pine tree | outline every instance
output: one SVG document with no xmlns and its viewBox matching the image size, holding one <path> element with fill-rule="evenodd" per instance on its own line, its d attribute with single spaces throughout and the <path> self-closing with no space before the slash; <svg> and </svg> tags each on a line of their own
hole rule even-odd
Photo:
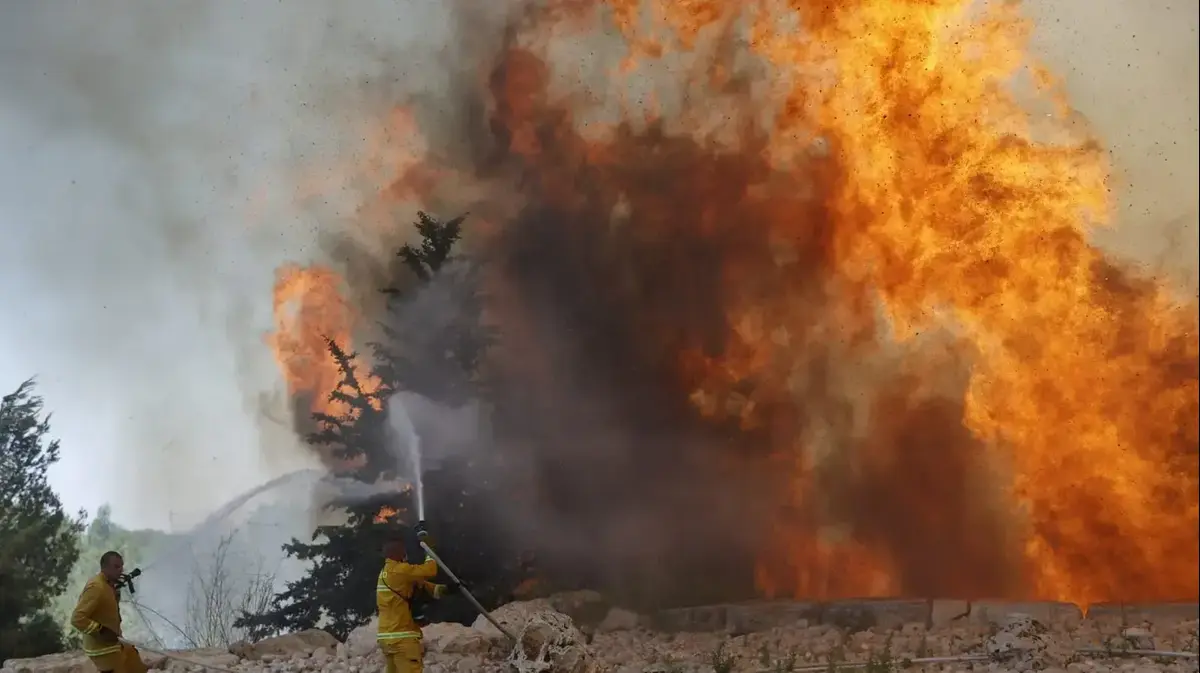
<svg viewBox="0 0 1200 673">
<path fill-rule="evenodd" d="M 0 399 L 0 540 L 4 541 L 0 549 L 0 662 L 10 658 L 35 656 L 59 651 L 64 643 L 62 630 L 48 611 L 54 598 L 64 589 L 78 554 L 78 538 L 83 526 L 81 512 L 77 519 L 69 518 L 47 480 L 48 468 L 59 460 L 59 443 L 48 439 L 49 417 L 41 418 L 42 399 L 34 394 L 32 381 L 25 381 L 12 393 Z"/>
<path fill-rule="evenodd" d="M 374 594 L 377 571 L 376 562 L 387 530 L 374 524 L 375 514 L 385 505 L 400 510 L 407 509 L 407 494 L 393 496 L 356 503 L 333 502 L 330 507 L 343 510 L 347 518 L 343 525 L 318 526 L 309 544 L 295 539 L 283 547 L 288 556 L 312 564 L 307 575 L 293 582 L 273 599 L 271 611 L 258 615 L 245 614 L 235 622 L 235 628 L 246 628 L 252 637 L 259 638 L 276 633 L 320 627 L 344 640 L 351 629 L 368 619 L 375 609 Z M 320 412 L 312 414 L 318 429 L 307 438 L 310 443 L 331 448 L 332 455 L 347 461 L 363 459 L 365 463 L 351 476 L 370 483 L 384 471 L 379 447 L 386 420 L 378 393 L 368 388 L 358 371 L 358 357 L 330 339 L 326 347 L 341 371 L 341 380 L 328 399 L 341 403 L 342 412 L 334 414 Z"/>
<path fill-rule="evenodd" d="M 457 406 L 482 394 L 478 368 L 496 334 L 482 322 L 484 300 L 478 289 L 478 267 L 452 255 L 461 235 L 462 217 L 443 222 L 421 212 L 416 227 L 423 240 L 418 246 L 406 245 L 397 252 L 403 269 L 417 281 L 406 292 L 398 289 L 401 279 L 384 291 L 388 298 L 381 342 L 371 344 L 375 362 L 372 372 L 377 387 L 367 387 L 359 375 L 357 356 L 330 340 L 327 347 L 342 373 L 340 384 L 330 397 L 346 409 L 340 415 L 314 414 L 319 428 L 308 441 L 330 447 L 339 458 L 362 461 L 352 477 L 367 484 L 400 471 L 387 445 L 387 400 L 398 391 L 413 391 L 442 404 Z M 334 504 L 347 513 L 345 525 L 319 527 L 310 544 L 294 540 L 284 548 L 289 556 L 312 563 L 309 573 L 277 596 L 270 613 L 244 616 L 236 625 L 249 629 L 255 637 L 318 626 L 341 638 L 375 614 L 375 588 L 384 537 L 395 529 L 375 522 L 375 515 L 385 506 L 397 511 L 403 520 L 415 524 L 415 505 L 410 491 L 382 496 L 365 502 Z M 495 559 L 508 557 L 486 523 L 489 505 L 495 502 L 484 481 L 475 479 L 481 466 L 461 461 L 425 475 L 430 523 L 437 537 L 439 553 L 484 603 L 495 603 L 511 586 L 516 574 L 496 565 Z M 434 620 L 473 620 L 474 612 L 464 600 L 445 599 L 432 609 Z"/>
<path fill-rule="evenodd" d="M 388 296 L 387 315 L 381 326 L 384 336 L 383 342 L 371 344 L 378 362 L 375 371 L 387 392 L 412 391 L 442 404 L 457 406 L 483 394 L 478 374 L 481 360 L 496 338 L 495 331 L 483 323 L 484 298 L 479 289 L 479 265 L 454 257 L 453 251 L 461 236 L 462 216 L 443 223 L 421 212 L 415 227 L 422 237 L 420 246 L 404 245 L 397 254 L 404 266 L 418 281 L 416 287 L 404 292 L 393 287 L 383 291 Z"/>
<path fill-rule="evenodd" d="M 406 245 L 398 252 L 402 262 L 420 282 L 414 293 L 389 292 L 388 319 L 384 326 L 386 341 L 373 347 L 380 365 L 375 369 L 386 391 L 412 391 L 444 405 L 458 406 L 472 399 L 486 398 L 489 390 L 479 368 L 486 353 L 499 336 L 484 320 L 485 295 L 481 292 L 480 265 L 452 254 L 461 236 L 462 216 L 442 223 L 420 212 L 416 230 L 423 236 L 420 247 Z M 502 467 L 495 456 L 477 452 L 469 457 L 452 458 L 425 471 L 424 478 L 428 521 L 438 540 L 438 553 L 486 607 L 496 607 L 520 581 L 522 572 L 516 552 L 507 544 L 495 519 L 495 506 L 512 498 L 497 491 L 496 476 Z M 430 611 L 432 620 L 469 622 L 477 616 L 473 607 L 463 598 L 450 598 L 435 604 Z"/>
</svg>

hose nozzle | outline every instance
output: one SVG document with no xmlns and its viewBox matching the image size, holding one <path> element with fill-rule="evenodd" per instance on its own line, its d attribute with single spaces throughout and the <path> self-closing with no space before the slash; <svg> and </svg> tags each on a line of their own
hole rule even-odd
<svg viewBox="0 0 1200 673">
<path fill-rule="evenodd" d="M 427 528 L 426 522 L 424 520 L 420 520 L 415 527 L 415 531 L 417 536 L 419 540 L 423 540 L 427 538 L 429 534 Z"/>
</svg>

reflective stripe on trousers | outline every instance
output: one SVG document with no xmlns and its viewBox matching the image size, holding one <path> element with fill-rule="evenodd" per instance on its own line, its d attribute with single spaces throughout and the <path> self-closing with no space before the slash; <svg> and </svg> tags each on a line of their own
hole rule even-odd
<svg viewBox="0 0 1200 673">
<path fill-rule="evenodd" d="M 381 632 L 377 634 L 377 641 L 390 641 L 412 639 L 420 639 L 422 635 L 420 632 L 405 631 L 403 632 Z"/>
<path fill-rule="evenodd" d="M 122 648 L 120 644 L 93 650 L 84 649 L 84 653 L 89 657 L 98 657 L 120 652 L 121 652 Z"/>
</svg>

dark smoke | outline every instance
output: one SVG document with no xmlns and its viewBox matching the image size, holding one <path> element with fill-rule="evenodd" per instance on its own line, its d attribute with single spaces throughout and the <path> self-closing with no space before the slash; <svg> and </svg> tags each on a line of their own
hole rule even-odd
<svg viewBox="0 0 1200 673">
<path fill-rule="evenodd" d="M 816 533 L 823 516 L 788 506 L 794 475 L 779 468 L 771 449 L 807 436 L 814 420 L 833 429 L 832 459 L 821 476 L 832 495 L 824 510 L 893 558 L 907 594 L 998 595 L 1012 587 L 1018 571 L 1003 552 L 1002 526 L 987 500 L 969 488 L 980 468 L 958 404 L 937 400 L 910 404 L 903 391 L 876 404 L 883 439 L 863 440 L 852 429 L 854 410 L 875 398 L 870 378 L 850 363 L 856 355 L 876 351 L 884 337 L 874 317 L 829 329 L 836 290 L 829 285 L 828 221 L 815 198 L 830 177 L 818 170 L 799 179 L 774 176 L 763 157 L 766 139 L 747 131 L 737 152 L 676 135 L 662 125 L 618 127 L 604 162 L 592 162 L 572 110 L 551 94 L 553 70 L 532 50 L 519 46 L 515 28 L 497 48 L 490 76 L 463 78 L 451 86 L 450 117 L 430 125 L 435 159 L 486 186 L 482 199 L 468 204 L 451 189 L 423 194 L 425 204 L 450 217 L 470 205 L 479 220 L 499 221 L 498 233 L 476 236 L 473 251 L 485 263 L 488 292 L 503 341 L 493 354 L 495 450 L 511 468 L 502 477 L 515 497 L 493 509 L 496 524 L 537 555 L 539 573 L 553 584 L 599 587 L 640 602 L 682 604 L 753 596 L 755 562 L 783 533 Z M 787 300 L 811 315 L 812 333 L 789 336 L 805 346 L 802 362 L 778 363 L 795 371 L 803 383 L 790 394 L 772 380 L 743 380 L 735 387 L 760 398 L 771 426 L 751 429 L 700 414 L 690 397 L 698 384 L 687 358 L 721 358 L 735 347 L 726 307 L 744 292 L 760 293 L 767 304 Z M 791 262 L 781 266 L 758 218 L 772 218 L 782 200 L 807 226 L 797 231 Z M 941 574 L 929 558 L 964 548 L 978 561 Z M 929 500 L 930 488 L 955 520 L 911 506 Z M 822 594 L 864 592 L 864 587 L 840 587 L 824 578 Z M 397 178 L 396 193 L 412 188 L 412 173 Z M 882 386 L 899 373 L 884 368 Z M 742 198 L 763 189 L 767 199 Z M 795 529 L 776 527 L 794 519 Z"/>
<path fill-rule="evenodd" d="M 469 211 L 473 255 L 485 264 L 486 289 L 502 340 L 489 362 L 494 435 L 484 448 L 508 467 L 488 476 L 514 497 L 475 511 L 514 545 L 536 551 L 540 575 L 558 585 L 593 586 L 648 603 L 705 602 L 754 595 L 756 570 L 767 569 L 779 591 L 814 596 L 861 595 L 880 591 L 829 559 L 785 553 L 798 540 L 811 551 L 827 538 L 850 539 L 893 571 L 891 591 L 907 595 L 1016 596 L 1026 590 L 1015 515 L 1001 494 L 1007 467 L 963 426 L 963 402 L 972 354 L 949 333 L 924 335 L 913 345 L 896 345 L 869 289 L 835 279 L 832 248 L 834 222 L 821 198 L 846 178 L 818 144 L 791 175 L 776 174 L 767 162 L 768 139 L 755 129 L 759 113 L 737 102 L 753 81 L 737 68 L 692 67 L 683 88 L 697 96 L 672 96 L 672 82 L 642 81 L 668 98 L 671 115 L 699 117 L 718 109 L 737 140 L 736 147 L 675 132 L 669 122 L 621 123 L 600 143 L 588 136 L 584 115 L 605 116 L 602 97 L 580 79 L 572 96 L 562 93 L 563 65 L 546 57 L 555 49 L 523 42 L 522 23 L 535 15 L 516 13 L 484 71 L 452 74 L 436 105 L 416 104 L 416 117 L 432 146 L 427 164 L 398 176 L 389 192 L 415 195 L 424 207 L 446 217 Z M 754 359 L 732 306 L 789 313 L 786 355 L 726 374 L 727 395 L 710 401 L 699 388 L 714 374 L 705 362 Z M 1105 294 L 1098 306 L 1145 306 L 1146 288 L 1133 300 Z M 620 52 L 600 49 L 586 58 L 598 72 Z M 706 90 L 695 74 L 733 73 Z M 459 7 L 461 25 L 478 25 L 469 8 Z M 790 232 L 789 241 L 772 240 L 770 232 Z"/>
</svg>

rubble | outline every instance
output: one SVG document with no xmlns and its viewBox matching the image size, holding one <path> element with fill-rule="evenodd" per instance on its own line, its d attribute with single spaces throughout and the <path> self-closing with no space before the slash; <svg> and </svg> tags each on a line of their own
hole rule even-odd
<svg viewBox="0 0 1200 673">
<path fill-rule="evenodd" d="M 268 638 L 253 644 L 244 643 L 236 643 L 229 648 L 230 653 L 244 659 L 258 660 L 270 655 L 287 658 L 301 656 L 310 657 L 318 649 L 335 650 L 339 642 L 335 637 L 324 631 L 317 629 L 310 629 L 304 631 Z"/>
<path fill-rule="evenodd" d="M 842 601 L 826 604 L 796 601 L 761 601 L 731 605 L 679 608 L 649 615 L 609 604 L 593 592 L 576 592 L 505 605 L 492 614 L 520 642 L 516 644 L 481 617 L 474 625 L 436 624 L 424 628 L 427 673 L 777 673 L 838 670 L 885 671 L 1045 671 L 1055 673 L 1150 673 L 1154 671 L 1198 671 L 1196 607 L 1178 604 L 1083 612 L 1067 604 L 946 601 Z M 142 654 L 151 669 L 178 673 L 199 673 L 206 668 L 222 673 L 375 673 L 384 667 L 375 642 L 375 625 L 371 622 L 354 630 L 343 644 L 324 631 L 313 630 L 217 649 Z M 4 662 L 2 673 L 95 673 L 85 656 L 78 652 Z"/>
</svg>

